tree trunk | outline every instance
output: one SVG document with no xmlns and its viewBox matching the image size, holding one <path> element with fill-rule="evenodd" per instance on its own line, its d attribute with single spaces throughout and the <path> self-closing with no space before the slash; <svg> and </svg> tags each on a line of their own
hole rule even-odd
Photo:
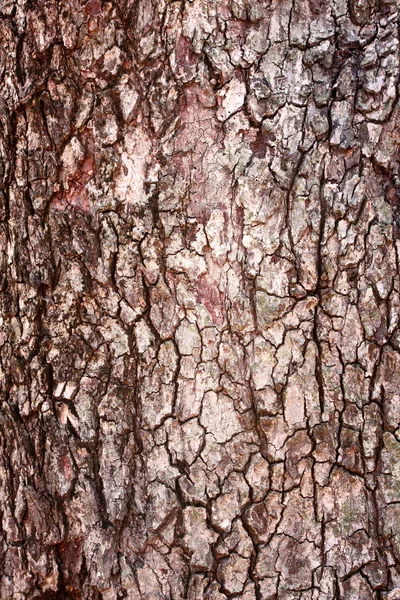
<svg viewBox="0 0 400 600">
<path fill-rule="evenodd" d="M 227 600 L 359 600 L 400 599 L 400 356 L 399 307 L 400 196 L 399 7 L 397 0 L 116 0 L 1 0 L 0 5 L 0 219 L 2 289 L 0 447 L 0 600 Z"/>
</svg>

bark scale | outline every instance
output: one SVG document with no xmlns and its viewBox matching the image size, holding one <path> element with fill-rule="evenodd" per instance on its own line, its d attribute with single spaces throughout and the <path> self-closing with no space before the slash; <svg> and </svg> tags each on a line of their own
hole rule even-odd
<svg viewBox="0 0 400 600">
<path fill-rule="evenodd" d="M 123 0 L 116 2 L 65 0 L 1 0 L 0 5 L 0 242 L 1 246 L 0 593 L 1 600 L 167 600 L 273 600 L 400 599 L 400 417 L 399 248 L 400 229 L 399 130 L 399 8 L 396 0 Z"/>
</svg>

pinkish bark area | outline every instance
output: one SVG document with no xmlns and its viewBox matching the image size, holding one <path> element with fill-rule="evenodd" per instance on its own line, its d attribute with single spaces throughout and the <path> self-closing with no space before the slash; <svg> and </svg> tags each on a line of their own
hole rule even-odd
<svg viewBox="0 0 400 600">
<path fill-rule="evenodd" d="M 89 0 L 1 0 L 0 5 L 0 257 L 1 286 L 0 375 L 0 600 L 400 600 L 400 207 L 399 4 L 394 0 Z"/>
</svg>

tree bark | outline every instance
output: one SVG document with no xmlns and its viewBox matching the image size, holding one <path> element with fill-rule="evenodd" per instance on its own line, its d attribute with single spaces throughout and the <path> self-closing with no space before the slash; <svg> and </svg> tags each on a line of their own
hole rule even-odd
<svg viewBox="0 0 400 600">
<path fill-rule="evenodd" d="M 400 204 L 399 4 L 394 0 L 88 0 L 0 0 L 0 241 L 1 245 L 0 420 L 0 600 L 227 600 L 398 600 L 400 596 L 400 396 L 399 270 Z"/>
</svg>

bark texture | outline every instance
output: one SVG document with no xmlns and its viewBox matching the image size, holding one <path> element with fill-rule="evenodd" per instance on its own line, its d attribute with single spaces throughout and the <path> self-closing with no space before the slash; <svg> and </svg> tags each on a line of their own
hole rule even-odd
<svg viewBox="0 0 400 600">
<path fill-rule="evenodd" d="M 399 3 L 395 0 L 114 0 L 0 0 L 0 239 L 2 328 L 0 334 L 1 403 L 0 410 L 0 600 L 227 600 L 400 600 L 400 391 L 399 272 L 400 204 Z"/>
</svg>

